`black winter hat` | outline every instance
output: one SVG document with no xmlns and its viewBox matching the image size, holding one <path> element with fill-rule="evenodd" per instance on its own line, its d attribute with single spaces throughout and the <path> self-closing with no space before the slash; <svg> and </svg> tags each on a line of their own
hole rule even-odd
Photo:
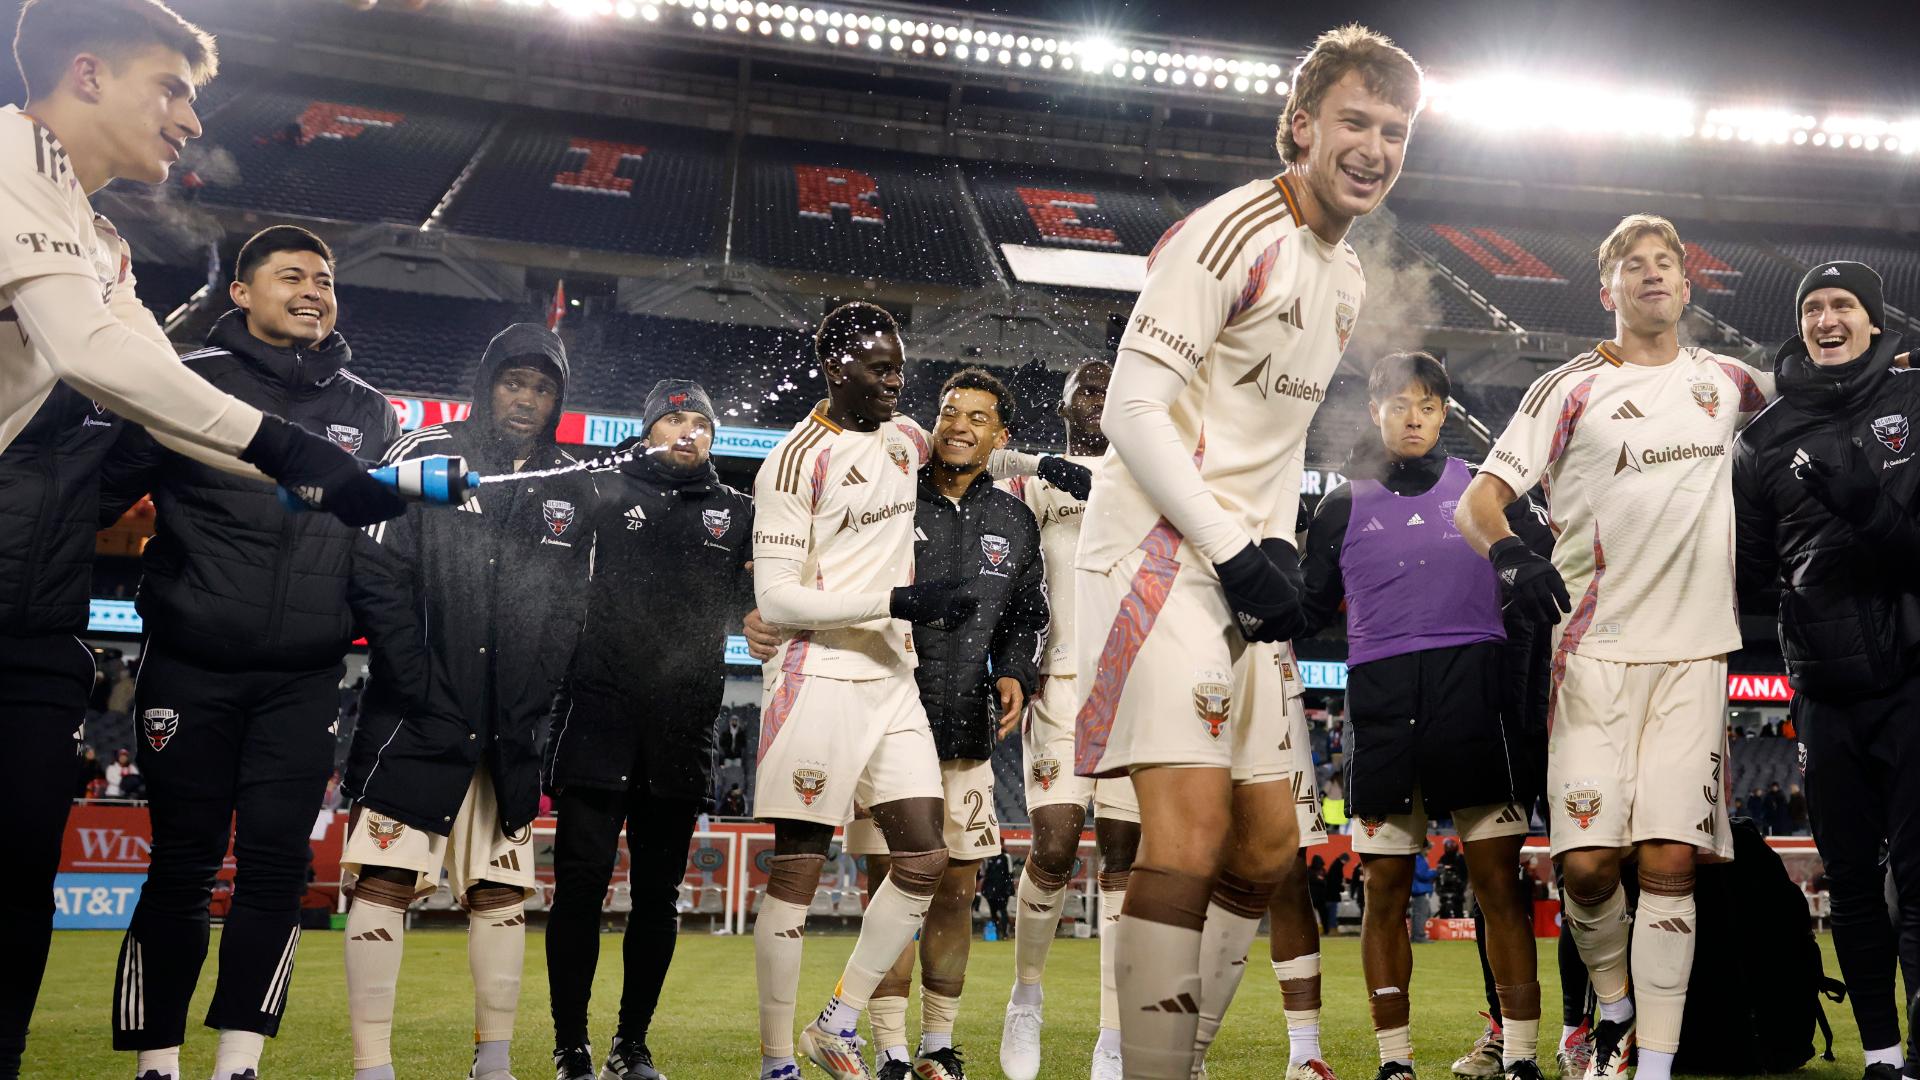
<svg viewBox="0 0 1920 1080">
<path fill-rule="evenodd" d="M 691 411 L 706 416 L 711 424 L 717 426 L 715 411 L 707 392 L 695 381 L 683 379 L 663 379 L 656 383 L 647 396 L 643 409 L 643 433 L 647 431 L 662 417 L 673 411 Z"/>
<path fill-rule="evenodd" d="M 1818 289 L 1837 288 L 1851 292 L 1858 300 L 1867 313 L 1874 328 L 1879 331 L 1885 329 L 1883 283 L 1881 276 L 1866 264 L 1854 261 L 1836 260 L 1817 265 L 1810 270 L 1798 286 L 1795 298 L 1796 321 L 1807 296 Z"/>
</svg>

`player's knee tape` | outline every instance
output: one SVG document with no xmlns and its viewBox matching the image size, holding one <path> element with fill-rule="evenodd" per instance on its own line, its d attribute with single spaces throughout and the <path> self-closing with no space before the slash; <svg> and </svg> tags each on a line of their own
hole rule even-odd
<svg viewBox="0 0 1920 1080">
<path fill-rule="evenodd" d="M 1271 963 L 1283 997 L 1283 1011 L 1287 1013 L 1318 1011 L 1321 1007 L 1321 987 L 1320 954 L 1317 952 Z"/>
<path fill-rule="evenodd" d="M 775 855 L 770 859 L 769 878 L 765 891 L 767 895 L 789 903 L 810 907 L 813 902 L 825 859 L 823 854 L 796 854 L 792 855 Z"/>
<path fill-rule="evenodd" d="M 1223 870 L 1215 882 L 1210 901 L 1231 913 L 1243 918 L 1260 919 L 1265 913 L 1273 893 L 1278 884 L 1278 879 L 1257 881 L 1246 878 L 1230 870 Z"/>
<path fill-rule="evenodd" d="M 1642 867 L 1639 871 L 1638 876 L 1643 894 L 1671 897 L 1691 896 L 1694 891 L 1695 876 L 1691 868 L 1681 873 L 1663 872 Z"/>
<path fill-rule="evenodd" d="M 1128 890 L 1131 873 L 1131 869 L 1110 871 L 1102 870 L 1097 875 L 1097 886 L 1101 891 L 1112 892 L 1124 892 Z"/>
<path fill-rule="evenodd" d="M 407 882 L 403 884 L 382 876 L 363 876 L 356 882 L 353 892 L 353 902 L 366 903 L 404 912 L 408 909 L 414 897 L 413 875 L 409 872 Z"/>
<path fill-rule="evenodd" d="M 1030 858 L 1025 865 L 1024 873 L 1033 886 L 1046 893 L 1053 893 L 1062 889 L 1068 884 L 1071 867 L 1070 861 L 1065 871 L 1056 872 L 1047 870 Z"/>
<path fill-rule="evenodd" d="M 1206 920 L 1206 912 L 1212 890 L 1212 881 L 1203 876 L 1152 866 L 1135 866 L 1124 903 L 1123 914 L 1128 917 L 1194 931 L 1203 931 Z"/>
<path fill-rule="evenodd" d="M 522 904 L 525 898 L 525 892 L 517 887 L 482 883 L 470 887 L 466 894 L 466 905 L 469 911 L 479 913 L 497 913 Z"/>
<path fill-rule="evenodd" d="M 945 873 L 948 862 L 948 852 L 943 848 L 926 851 L 893 853 L 890 860 L 889 879 L 903 894 L 927 899 L 934 895 Z"/>
</svg>

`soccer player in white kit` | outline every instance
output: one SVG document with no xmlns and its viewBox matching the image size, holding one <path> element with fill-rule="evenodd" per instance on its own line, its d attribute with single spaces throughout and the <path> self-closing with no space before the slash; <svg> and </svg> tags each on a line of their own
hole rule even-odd
<svg viewBox="0 0 1920 1080">
<path fill-rule="evenodd" d="M 793 1025 L 804 926 L 835 828 L 852 820 L 855 801 L 869 809 L 892 853 L 888 877 L 872 896 L 853 952 L 830 1004 L 799 1036 L 799 1049 L 836 1080 L 871 1078 L 854 1032 L 875 988 L 916 934 L 947 864 L 942 777 L 935 746 L 915 681 L 911 624 L 963 621 L 975 605 L 959 579 L 913 582 L 913 547 L 918 469 L 932 456 L 927 434 L 895 409 L 903 382 L 904 348 L 892 316 L 875 305 L 854 302 L 829 312 L 816 334 L 816 352 L 830 395 L 771 452 L 755 479 L 754 570 L 758 611 L 771 626 L 797 630 L 766 664 L 754 816 L 775 822 L 775 854 L 754 929 L 762 1047 L 761 1076 L 767 1080 L 798 1080 Z"/>
<path fill-rule="evenodd" d="M 1279 670 L 1271 650 L 1299 626 L 1295 517 L 1304 437 L 1358 317 L 1366 289 L 1357 257 L 1343 239 L 1353 220 L 1377 207 L 1398 176 L 1420 93 L 1420 70 L 1403 50 L 1364 27 L 1349 26 L 1323 34 L 1298 70 L 1277 140 L 1287 171 L 1237 188 L 1176 223 L 1149 258 L 1146 282 L 1122 339 L 1103 421 L 1111 447 L 1097 468 L 1076 558 L 1077 669 L 1088 681 L 1077 720 L 1075 772 L 1091 777 L 1131 774 L 1141 806 L 1143 836 L 1119 924 L 1117 971 L 1123 1054 L 1128 1077 L 1185 1079 L 1190 1071 L 1206 983 L 1229 975 L 1216 961 L 1244 955 L 1282 870 L 1297 853 L 1291 751 L 1281 751 Z"/>
<path fill-rule="evenodd" d="M 1773 377 L 1734 359 L 1680 344 L 1677 329 L 1690 295 L 1681 240 L 1667 219 L 1639 214 L 1622 219 L 1597 251 L 1602 304 L 1616 316 L 1615 336 L 1535 381 L 1455 511 L 1460 531 L 1496 565 L 1508 603 L 1559 626 L 1552 665 L 1547 788 L 1554 856 L 1562 860 L 1567 921 L 1600 1001 L 1589 1080 L 1621 1076 L 1638 1037 L 1638 1080 L 1668 1080 L 1678 1043 L 1694 949 L 1694 866 L 1696 857 L 1732 858 L 1725 792 L 1726 653 L 1741 646 L 1734 594 L 1732 448 L 1737 432 L 1773 397 Z M 1506 525 L 1505 506 L 1537 482 L 1542 484 L 1557 541 L 1551 563 L 1530 551 Z M 1640 898 L 1630 932 L 1618 876 L 1628 849 L 1637 857 Z M 1634 995 L 1628 997 L 1629 935 Z"/>
</svg>

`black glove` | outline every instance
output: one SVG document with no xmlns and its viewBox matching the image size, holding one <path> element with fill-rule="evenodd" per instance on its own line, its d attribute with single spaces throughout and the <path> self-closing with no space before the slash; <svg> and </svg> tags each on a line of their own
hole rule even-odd
<svg viewBox="0 0 1920 1080">
<path fill-rule="evenodd" d="M 1836 517 L 1857 528 L 1867 523 L 1883 501 L 1878 479 L 1857 445 L 1848 440 L 1841 443 L 1841 459 L 1837 466 L 1797 449 L 1792 464 L 1793 474 L 1808 494 Z"/>
<path fill-rule="evenodd" d="M 1084 466 L 1057 455 L 1046 455 L 1041 457 L 1037 469 L 1038 476 L 1083 502 L 1090 494 L 1092 482 L 1092 471 Z"/>
<path fill-rule="evenodd" d="M 370 476 L 361 462 L 338 446 L 274 414 L 263 414 L 261 425 L 247 447 L 237 456 L 260 469 L 309 505 L 332 513 L 341 521 L 356 528 L 391 519 L 405 512 L 407 504 L 399 495 Z"/>
<path fill-rule="evenodd" d="M 1258 546 L 1250 544 L 1225 562 L 1214 566 L 1244 638 L 1251 642 L 1272 642 L 1292 640 L 1303 628 L 1298 586 Z"/>
<path fill-rule="evenodd" d="M 1551 625 L 1558 624 L 1563 613 L 1570 613 L 1572 605 L 1563 579 L 1551 562 L 1534 552 L 1518 536 L 1510 536 L 1495 543 L 1488 553 L 1500 582 L 1504 607 L 1531 621 Z"/>
<path fill-rule="evenodd" d="M 971 578 L 947 578 L 920 582 L 892 590 L 889 610 L 892 617 L 945 630 L 957 627 L 971 615 L 978 605 L 975 596 L 959 591 Z"/>
<path fill-rule="evenodd" d="M 1268 538 L 1261 541 L 1259 545 L 1260 550 L 1280 571 L 1297 592 L 1304 592 L 1304 575 L 1299 563 L 1299 556 L 1296 548 L 1291 542 L 1278 538 Z"/>
</svg>

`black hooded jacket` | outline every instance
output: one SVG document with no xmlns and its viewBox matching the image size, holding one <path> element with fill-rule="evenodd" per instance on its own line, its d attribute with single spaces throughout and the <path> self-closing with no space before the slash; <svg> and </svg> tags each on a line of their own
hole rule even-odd
<svg viewBox="0 0 1920 1080">
<path fill-rule="evenodd" d="M 50 395 L 0 458 L 0 632 L 10 636 L 82 633 L 86 628 L 97 522 L 100 467 L 116 440 L 121 421 L 64 383 L 56 383 Z"/>
<path fill-rule="evenodd" d="M 241 478 L 161 447 L 142 427 L 127 425 L 102 469 L 100 526 L 110 524 L 148 491 L 156 502 L 156 534 L 145 547 L 137 608 L 150 635 L 166 644 L 168 655 L 220 671 L 310 671 L 339 663 L 355 636 L 349 595 L 355 549 L 364 537 L 328 514 L 286 510 L 270 481 Z M 183 357 L 181 362 L 219 389 L 329 439 L 363 459 L 377 459 L 397 435 L 397 418 L 386 396 L 347 371 L 351 350 L 337 331 L 311 349 L 273 347 L 248 332 L 244 312 L 236 309 L 219 318 L 210 333 L 207 348 Z"/>
<path fill-rule="evenodd" d="M 1882 332 L 1867 353 L 1846 364 L 1823 368 L 1814 364 L 1797 337 L 1783 345 L 1776 358 L 1777 399 L 1745 428 L 1735 444 L 1733 478 L 1737 525 L 1736 574 L 1743 603 L 1763 607 L 1777 593 L 1779 641 L 1793 688 L 1826 701 L 1870 695 L 1893 686 L 1920 662 L 1920 576 L 1916 569 L 1914 519 L 1920 485 L 1920 440 L 1910 428 L 1920 413 L 1920 372 L 1890 367 L 1901 346 L 1900 334 Z M 1896 535 L 1864 536 L 1809 495 L 1794 474 L 1794 456 L 1801 451 L 1830 464 L 1839 463 L 1844 443 L 1852 443 L 1880 480 L 1881 494 L 1899 509 Z"/>
<path fill-rule="evenodd" d="M 1037 522 L 1023 500 L 995 486 L 983 470 L 955 505 L 934 486 L 931 463 L 920 471 L 917 509 L 914 578 L 924 581 L 964 577 L 979 606 L 966 623 L 951 631 L 916 624 L 913 637 L 919 660 L 915 676 L 941 760 L 983 760 L 992 757 L 999 706 L 993 683 L 1001 676 L 1014 677 L 1031 699 L 1040 683 L 1038 661 L 1051 616 Z"/>
<path fill-rule="evenodd" d="M 558 704 L 548 752 L 548 789 L 580 786 L 619 789 L 644 786 L 654 798 L 699 801 L 709 796 L 713 764 L 715 723 L 724 693 L 726 634 L 754 604 L 750 563 L 753 508 L 751 497 L 721 482 L 710 461 L 692 470 L 675 470 L 656 455 L 641 454 L 594 473 L 599 495 L 591 521 L 596 539 L 596 555 L 585 628 L 573 660 L 566 693 Z M 616 451 L 632 452 L 640 442 L 635 438 Z"/>
<path fill-rule="evenodd" d="M 505 832 L 516 832 L 538 815 L 540 730 L 579 634 L 593 545 L 594 482 L 583 468 L 567 474 L 486 484 L 457 509 L 418 507 L 369 531 L 375 548 L 361 563 L 360 581 L 370 653 L 370 677 L 342 786 L 347 795 L 407 824 L 446 834 L 480 762 L 489 768 Z M 560 339 L 535 324 L 514 324 L 492 339 L 475 374 L 470 418 L 409 432 L 394 444 L 388 462 L 438 455 L 462 455 L 470 470 L 491 478 L 579 464 L 554 442 L 569 373 Z M 562 388 L 550 423 L 518 468 L 509 448 L 493 434 L 492 386 L 503 367 L 526 365 L 530 356 L 552 369 Z"/>
</svg>

